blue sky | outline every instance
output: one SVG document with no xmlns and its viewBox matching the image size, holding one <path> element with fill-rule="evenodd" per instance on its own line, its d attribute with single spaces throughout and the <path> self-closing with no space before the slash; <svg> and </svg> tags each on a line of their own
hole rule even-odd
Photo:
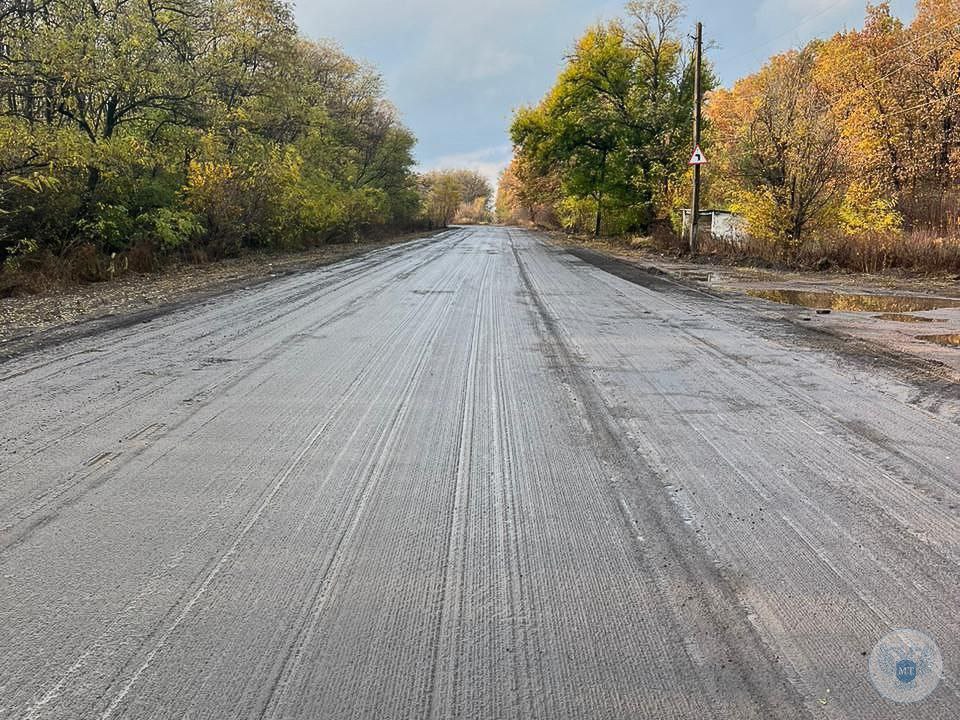
<svg viewBox="0 0 960 720">
<path fill-rule="evenodd" d="M 575 39 L 592 23 L 620 15 L 625 3 L 588 0 L 489 0 L 471 3 L 434 0 L 299 0 L 296 11 L 302 33 L 314 38 L 333 38 L 353 56 L 374 63 L 386 79 L 388 94 L 418 138 L 417 158 L 423 168 L 472 167 L 494 179 L 511 155 L 507 128 L 514 108 L 538 101 L 550 87 Z M 725 85 L 759 68 L 769 55 L 863 23 L 865 0 L 688 0 L 687 26 L 703 21 L 706 40 L 716 43 L 709 56 Z M 893 12 L 906 21 L 912 17 L 914 0 L 892 0 Z"/>
</svg>

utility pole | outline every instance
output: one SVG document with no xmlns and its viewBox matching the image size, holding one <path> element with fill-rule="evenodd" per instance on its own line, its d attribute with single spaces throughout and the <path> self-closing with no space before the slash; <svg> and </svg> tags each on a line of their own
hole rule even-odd
<svg viewBox="0 0 960 720">
<path fill-rule="evenodd" d="M 701 140 L 702 98 L 701 78 L 702 70 L 702 23 L 698 22 L 696 32 L 694 95 L 694 140 L 695 146 L 699 152 Z M 694 172 L 692 204 L 689 243 L 689 250 L 691 254 L 696 253 L 698 248 L 698 231 L 700 208 L 701 163 L 693 164 Z"/>
</svg>

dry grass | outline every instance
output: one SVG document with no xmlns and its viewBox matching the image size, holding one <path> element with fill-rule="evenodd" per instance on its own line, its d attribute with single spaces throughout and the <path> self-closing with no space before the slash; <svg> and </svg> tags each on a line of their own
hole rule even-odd
<svg viewBox="0 0 960 720">
<path fill-rule="evenodd" d="M 375 227 L 354 242 L 319 243 L 303 249 L 277 250 L 245 250 L 230 257 L 207 248 L 190 245 L 170 254 L 160 254 L 150 244 L 136 244 L 125 252 L 113 255 L 98 253 L 92 244 L 79 245 L 62 257 L 46 250 L 19 257 L 15 265 L 11 263 L 0 267 L 0 298 L 5 298 L 54 293 L 63 288 L 82 285 L 103 283 L 128 277 L 143 278 L 158 275 L 176 274 L 190 268 L 197 268 L 235 261 L 270 262 L 277 265 L 299 262 L 303 258 L 345 257 L 359 249 L 392 244 L 433 234 L 425 231 L 390 231 Z"/>
<path fill-rule="evenodd" d="M 702 253 L 711 257 L 745 263 L 805 270 L 837 269 L 865 273 L 879 273 L 894 271 L 923 274 L 960 273 L 960 237 L 944 237 L 928 231 L 857 236 L 832 236 L 808 240 L 796 248 L 750 238 L 735 244 L 705 237 L 701 244 Z"/>
</svg>

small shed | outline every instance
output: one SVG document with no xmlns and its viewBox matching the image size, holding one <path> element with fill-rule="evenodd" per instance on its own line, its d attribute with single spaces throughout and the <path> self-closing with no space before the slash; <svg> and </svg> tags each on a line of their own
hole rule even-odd
<svg viewBox="0 0 960 720">
<path fill-rule="evenodd" d="M 729 211 L 712 209 L 708 209 L 700 211 L 698 225 L 700 233 L 709 233 L 713 239 L 735 245 L 740 245 L 746 237 L 746 223 L 743 217 Z M 683 209 L 683 227 L 685 235 L 689 232 L 692 213 L 690 209 Z"/>
</svg>

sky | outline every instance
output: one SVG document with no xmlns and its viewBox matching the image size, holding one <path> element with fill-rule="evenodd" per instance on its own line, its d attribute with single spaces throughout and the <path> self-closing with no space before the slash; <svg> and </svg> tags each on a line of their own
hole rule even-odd
<svg viewBox="0 0 960 720">
<path fill-rule="evenodd" d="M 591 24 L 621 16 L 625 3 L 594 0 L 482 0 L 471 2 L 436 0 L 297 0 L 296 13 L 301 31 L 308 37 L 334 39 L 352 56 L 374 64 L 385 79 L 388 96 L 419 140 L 415 155 L 421 169 L 464 167 L 478 170 L 494 182 L 511 155 L 508 127 L 515 108 L 536 102 L 549 90 L 574 42 Z M 704 40 L 712 45 L 707 53 L 724 86 L 759 68 L 770 55 L 846 29 L 862 25 L 866 0 L 688 0 L 684 27 L 692 33 L 696 20 L 704 23 Z M 906 21 L 912 17 L 914 0 L 891 0 L 892 12 Z"/>
</svg>

